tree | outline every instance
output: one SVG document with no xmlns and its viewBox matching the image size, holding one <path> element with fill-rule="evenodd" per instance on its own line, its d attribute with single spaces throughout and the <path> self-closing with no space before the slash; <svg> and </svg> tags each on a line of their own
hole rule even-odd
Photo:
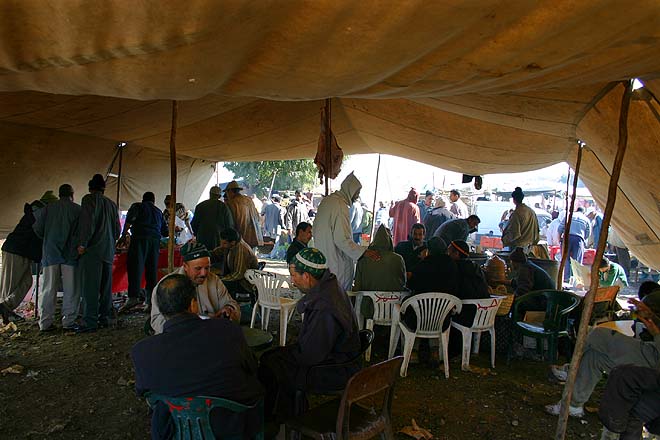
<svg viewBox="0 0 660 440">
<path fill-rule="evenodd" d="M 300 159 L 298 160 L 272 161 L 244 162 L 225 162 L 224 166 L 233 173 L 237 179 L 243 179 L 246 184 L 253 188 L 257 192 L 270 187 L 274 174 L 275 178 L 273 190 L 286 190 L 309 189 L 314 187 L 318 184 L 317 171 L 316 167 L 311 159 Z"/>
</svg>

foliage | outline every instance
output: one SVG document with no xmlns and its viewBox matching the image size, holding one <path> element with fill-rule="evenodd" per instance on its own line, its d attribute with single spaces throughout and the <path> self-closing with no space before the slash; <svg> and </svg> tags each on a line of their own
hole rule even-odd
<svg viewBox="0 0 660 440">
<path fill-rule="evenodd" d="M 310 189 L 314 187 L 318 184 L 317 174 L 318 170 L 311 159 L 301 159 L 297 160 L 271 161 L 245 162 L 225 162 L 223 166 L 234 173 L 236 179 L 241 179 L 258 193 L 262 195 L 260 192 L 267 193 L 274 175 L 276 172 L 275 181 L 273 187 L 274 190 L 285 190 Z"/>
</svg>

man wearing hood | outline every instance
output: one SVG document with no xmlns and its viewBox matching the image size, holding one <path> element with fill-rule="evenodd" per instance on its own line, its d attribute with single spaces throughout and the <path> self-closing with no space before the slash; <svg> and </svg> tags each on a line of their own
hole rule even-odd
<svg viewBox="0 0 660 440">
<path fill-rule="evenodd" d="M 318 248 L 325 256 L 329 270 L 335 275 L 342 289 L 349 290 L 353 284 L 355 263 L 363 254 L 376 261 L 380 258 L 376 251 L 362 247 L 354 242 L 349 217 L 349 207 L 359 196 L 362 185 L 352 172 L 350 173 L 341 184 L 341 188 L 323 199 L 320 204 L 314 221 L 315 243 Z"/>
<path fill-rule="evenodd" d="M 390 208 L 389 215 L 394 219 L 393 234 L 393 241 L 395 246 L 400 242 L 408 239 L 408 233 L 415 223 L 420 223 L 421 220 L 419 207 L 417 203 L 418 194 L 416 188 L 411 188 L 406 199 L 398 201 L 395 205 Z"/>
<path fill-rule="evenodd" d="M 297 311 L 305 316 L 298 338 L 295 343 L 269 351 L 262 356 L 259 369 L 259 377 L 266 390 L 264 410 L 266 418 L 270 418 L 274 415 L 279 420 L 293 415 L 296 390 L 305 390 L 309 385 L 316 389 L 338 389 L 345 385 L 350 377 L 360 369 L 359 362 L 347 367 L 335 368 L 319 377 L 307 377 L 309 368 L 318 364 L 342 363 L 355 359 L 359 353 L 361 347 L 357 321 L 349 299 L 339 284 L 337 278 L 328 269 L 326 258 L 317 248 L 305 248 L 298 253 L 289 267 L 292 283 L 305 295 L 297 304 Z"/>
<path fill-rule="evenodd" d="M 367 258 L 360 258 L 357 264 L 353 291 L 399 291 L 403 290 L 406 282 L 406 270 L 403 257 L 393 251 L 393 244 L 389 231 L 382 224 L 376 232 L 373 240 L 368 248 L 378 252 L 381 258 L 380 261 L 374 261 Z"/>
</svg>

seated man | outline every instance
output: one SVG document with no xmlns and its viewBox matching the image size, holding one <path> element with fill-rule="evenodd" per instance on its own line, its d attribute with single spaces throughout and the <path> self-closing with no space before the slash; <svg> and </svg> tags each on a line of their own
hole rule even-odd
<svg viewBox="0 0 660 440">
<path fill-rule="evenodd" d="M 231 228 L 227 228 L 220 233 L 220 246 L 213 250 L 213 256 L 218 258 L 221 263 L 222 281 L 231 293 L 249 293 L 253 292 L 253 286 L 245 278 L 245 272 L 249 269 L 258 269 L 258 260 L 252 248 L 242 239 L 240 233 L 235 229 Z"/>
<path fill-rule="evenodd" d="M 518 246 L 510 255 L 510 260 L 513 277 L 510 282 L 514 292 L 514 298 L 518 298 L 532 291 L 550 289 L 556 289 L 556 283 L 545 270 L 528 260 L 522 248 Z M 519 310 L 523 317 L 526 311 L 544 311 L 546 308 L 546 302 L 544 297 L 539 297 L 534 300 L 520 307 Z"/>
<path fill-rule="evenodd" d="M 489 288 L 484 274 L 481 268 L 472 261 L 468 260 L 469 254 L 469 246 L 465 241 L 457 240 L 450 243 L 447 249 L 448 256 L 455 262 L 457 271 L 457 289 L 455 294 L 460 300 L 479 299 L 490 298 Z M 452 317 L 452 320 L 462 325 L 469 327 L 473 324 L 477 309 L 475 305 L 464 305 L 460 313 Z M 454 340 L 458 340 L 455 336 Z"/>
<path fill-rule="evenodd" d="M 607 257 L 602 257 L 599 266 L 599 287 L 606 287 L 618 285 L 622 287 L 628 286 L 627 278 L 624 270 L 621 265 L 610 261 Z"/>
<path fill-rule="evenodd" d="M 207 396 L 224 398 L 248 405 L 256 403 L 264 393 L 257 379 L 257 363 L 246 342 L 240 327 L 228 319 L 215 319 L 203 320 L 197 315 L 199 307 L 197 286 L 184 274 L 172 274 L 161 280 L 154 292 L 153 305 L 161 310 L 166 320 L 162 334 L 143 339 L 133 346 L 131 354 L 135 370 L 136 391 L 139 396 L 151 393 L 172 397 L 184 397 Z M 231 435 L 235 438 L 254 438 L 260 429 L 260 415 L 256 408 L 240 414 L 230 413 L 219 408 L 210 413 L 210 424 L 217 437 Z M 152 413 L 151 434 L 153 439 L 172 439 L 174 429 L 167 406 L 159 402 Z"/>
<path fill-rule="evenodd" d="M 214 274 L 210 272 L 210 254 L 204 245 L 194 242 L 189 242 L 180 249 L 184 262 L 182 267 L 174 271 L 173 274 L 185 274 L 196 287 L 197 294 L 196 299 L 198 307 L 197 314 L 213 317 L 220 317 L 229 316 L 233 322 L 240 322 L 240 309 L 238 303 L 233 299 L 220 279 Z M 162 333 L 165 319 L 156 302 L 157 285 L 152 294 L 151 325 L 156 334 Z"/>
<path fill-rule="evenodd" d="M 647 342 L 636 339 L 606 328 L 596 328 L 591 331 L 587 339 L 582 361 L 579 366 L 569 409 L 569 415 L 575 417 L 582 417 L 584 413 L 583 406 L 588 400 L 600 379 L 603 373 L 609 373 L 614 367 L 627 364 L 656 369 L 660 366 L 660 329 L 658 325 L 659 320 L 651 309 L 645 304 L 636 299 L 628 299 L 637 307 L 638 317 L 647 328 L 648 332 L 653 336 L 653 341 Z M 558 380 L 566 381 L 568 364 L 562 367 L 552 366 L 551 371 Z M 546 406 L 546 411 L 553 415 L 558 415 L 560 410 L 560 403 Z"/>
<path fill-rule="evenodd" d="M 410 236 L 408 241 L 402 241 L 397 244 L 393 252 L 395 252 L 403 257 L 407 273 L 411 273 L 414 268 L 422 259 L 420 254 L 423 249 L 425 249 L 425 236 L 426 230 L 424 225 L 420 223 L 414 223 L 411 229 Z"/>
<path fill-rule="evenodd" d="M 301 250 L 308 247 L 308 244 L 312 237 L 312 225 L 307 222 L 300 222 L 296 227 L 295 233 L 295 237 L 293 241 L 287 249 L 286 254 L 286 258 L 287 264 L 291 264 L 296 254 Z"/>
<path fill-rule="evenodd" d="M 604 426 L 602 439 L 637 440 L 642 438 L 642 429 L 644 424 L 652 434 L 660 434 L 660 372 L 654 369 L 629 365 L 616 367 L 610 372 L 605 390 L 600 404 L 599 417 Z"/>
<path fill-rule="evenodd" d="M 304 390 L 309 380 L 315 387 L 341 388 L 359 368 L 358 362 L 347 368 L 337 368 L 322 377 L 307 378 L 307 373 L 310 367 L 326 363 L 342 363 L 352 360 L 359 354 L 361 346 L 356 318 L 349 299 L 339 284 L 336 277 L 328 270 L 325 256 L 315 248 L 305 248 L 298 253 L 289 268 L 293 283 L 305 295 L 297 304 L 297 312 L 306 314 L 296 343 L 275 349 L 263 354 L 260 361 L 259 378 L 266 388 L 265 407 L 265 417 L 280 420 L 293 415 L 295 407 L 295 393 L 297 389 Z"/>
</svg>

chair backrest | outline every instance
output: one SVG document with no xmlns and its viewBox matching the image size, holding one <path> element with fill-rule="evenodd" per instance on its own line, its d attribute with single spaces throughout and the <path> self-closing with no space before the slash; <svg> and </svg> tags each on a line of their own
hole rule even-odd
<svg viewBox="0 0 660 440">
<path fill-rule="evenodd" d="M 417 329 L 416 333 L 421 336 L 428 336 L 439 335 L 442 330 L 442 325 L 448 314 L 455 310 L 456 314 L 460 312 L 462 308 L 461 300 L 452 295 L 444 293 L 425 293 L 416 295 L 405 300 L 401 307 L 401 313 L 405 312 L 407 307 L 412 307 L 415 312 L 417 319 Z"/>
<path fill-rule="evenodd" d="M 250 269 L 245 272 L 245 279 L 256 286 L 258 294 L 258 300 L 260 304 L 267 306 L 280 307 L 280 290 L 285 282 L 287 282 L 287 277 L 276 273 L 251 269 Z"/>
<path fill-rule="evenodd" d="M 203 396 L 174 398 L 155 394 L 147 394 L 146 398 L 149 406 L 153 408 L 158 402 L 164 403 L 168 408 L 175 427 L 174 439 L 179 440 L 215 439 L 211 426 L 209 415 L 214 408 L 223 408 L 235 413 L 240 413 L 250 410 L 256 409 L 258 413 L 260 428 L 256 438 L 263 439 L 263 399 L 251 406 L 225 399 L 214 397 Z M 234 437 L 238 440 L 244 437 L 242 433 Z"/>
<path fill-rule="evenodd" d="M 370 291 L 362 291 L 363 298 L 370 298 L 374 307 L 374 312 L 373 317 L 374 323 L 381 325 L 387 325 L 392 323 L 392 314 L 395 304 L 400 304 L 403 298 L 408 292 L 392 292 Z"/>
<path fill-rule="evenodd" d="M 596 290 L 591 318 L 590 319 L 590 324 L 609 318 L 614 312 L 614 306 L 620 287 L 618 286 L 609 286 L 607 287 L 601 287 Z"/>
<path fill-rule="evenodd" d="M 403 359 L 402 355 L 363 369 L 355 374 L 349 379 L 342 397 L 337 415 L 336 429 L 337 439 L 349 439 L 349 424 L 351 407 L 355 403 L 381 392 L 384 392 L 383 401 L 381 409 L 381 416 L 376 422 L 376 426 L 366 427 L 361 427 L 361 434 L 380 432 L 384 423 L 391 423 L 391 407 L 394 395 L 394 387 Z"/>
<path fill-rule="evenodd" d="M 462 305 L 475 305 L 477 309 L 476 312 L 471 329 L 476 330 L 487 329 L 494 326 L 495 320 L 500 304 L 505 297 L 503 296 L 493 297 L 484 299 L 462 300 Z"/>
<path fill-rule="evenodd" d="M 570 263 L 575 286 L 580 285 L 584 286 L 585 290 L 589 288 L 591 281 L 591 266 L 581 264 L 576 260 L 570 257 Z"/>
</svg>

